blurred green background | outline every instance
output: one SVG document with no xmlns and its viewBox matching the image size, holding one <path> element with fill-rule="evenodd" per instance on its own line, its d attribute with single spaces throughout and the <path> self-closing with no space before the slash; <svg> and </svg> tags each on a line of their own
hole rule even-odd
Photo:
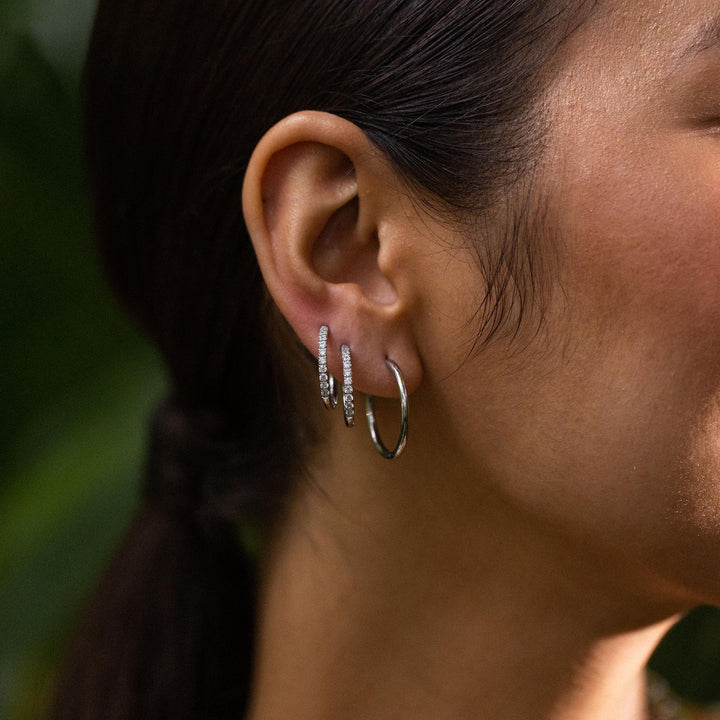
<svg viewBox="0 0 720 720">
<path fill-rule="evenodd" d="M 3 402 L 0 417 L 0 719 L 38 718 L 48 698 L 60 650 L 79 609 L 128 521 L 134 505 L 148 413 L 163 391 L 163 376 L 157 360 L 114 305 L 100 277 L 92 243 L 88 208 L 84 192 L 77 86 L 94 4 L 88 0 L 0 0 L 0 396 Z"/>
<path fill-rule="evenodd" d="M 2 408 L 0 419 L 0 719 L 40 718 L 47 704 L 61 651 L 78 611 L 129 520 L 135 501 L 148 414 L 163 392 L 164 377 L 156 357 L 113 304 L 102 282 L 94 253 L 87 202 L 84 194 L 79 121 L 78 82 L 94 5 L 91 0 L 0 0 L 0 329 L 0 368 Z M 681 692 L 699 699 L 720 699 L 720 620 L 716 610 L 703 609 L 695 613 L 674 631 L 655 656 L 654 664 Z"/>
</svg>

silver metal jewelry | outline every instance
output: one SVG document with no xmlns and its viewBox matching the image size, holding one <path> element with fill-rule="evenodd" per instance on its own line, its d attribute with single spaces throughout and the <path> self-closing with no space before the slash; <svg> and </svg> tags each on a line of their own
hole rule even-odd
<svg viewBox="0 0 720 720">
<path fill-rule="evenodd" d="M 386 459 L 395 459 L 402 453 L 406 445 L 408 433 L 408 396 L 404 378 L 398 366 L 391 359 L 386 359 L 386 363 L 392 372 L 397 382 L 401 405 L 401 423 L 399 436 L 395 448 L 391 451 L 385 447 L 380 437 L 374 413 L 373 402 L 373 396 L 366 395 L 366 415 L 371 436 L 374 445 L 378 452 Z"/>
<path fill-rule="evenodd" d="M 318 368 L 321 400 L 327 409 L 332 409 L 336 407 L 338 399 L 338 394 L 335 380 L 332 374 L 328 372 L 327 361 L 327 342 L 329 330 L 328 326 L 323 325 L 320 329 L 318 343 Z"/>
<path fill-rule="evenodd" d="M 353 427 L 355 422 L 355 416 L 353 390 L 352 370 L 350 349 L 348 345 L 342 345 L 341 350 L 343 369 L 343 376 L 342 395 L 344 418 L 347 427 Z"/>
</svg>

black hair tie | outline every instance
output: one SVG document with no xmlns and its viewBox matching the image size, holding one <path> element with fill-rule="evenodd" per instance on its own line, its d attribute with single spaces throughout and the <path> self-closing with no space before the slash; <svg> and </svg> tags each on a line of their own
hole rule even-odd
<svg viewBox="0 0 720 720">
<path fill-rule="evenodd" d="M 213 544 L 222 545 L 236 542 L 238 521 L 260 522 L 276 509 L 276 503 L 284 496 L 287 479 L 287 468 L 276 459 L 282 455 L 271 443 L 260 442 L 250 434 L 230 425 L 220 411 L 207 410 L 189 413 L 170 396 L 159 405 L 152 416 L 150 442 L 145 474 L 144 497 L 146 505 L 169 516 L 197 527 Z"/>
<path fill-rule="evenodd" d="M 203 487 L 207 479 L 208 472 L 216 462 L 216 443 L 214 439 L 223 423 L 216 414 L 207 413 L 191 416 L 175 402 L 173 398 L 168 398 L 157 407 L 151 419 L 150 439 L 145 476 L 144 499 L 149 506 L 186 521 L 196 521 L 201 513 L 204 493 Z"/>
</svg>

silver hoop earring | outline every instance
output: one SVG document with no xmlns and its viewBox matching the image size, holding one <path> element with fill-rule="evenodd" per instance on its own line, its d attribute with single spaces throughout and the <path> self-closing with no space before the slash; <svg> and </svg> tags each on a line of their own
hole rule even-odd
<svg viewBox="0 0 720 720">
<path fill-rule="evenodd" d="M 386 459 L 395 459 L 402 453 L 406 445 L 408 432 L 408 396 L 404 378 L 398 366 L 391 359 L 386 359 L 386 363 L 395 377 L 398 387 L 401 405 L 401 424 L 399 437 L 395 448 L 391 451 L 385 447 L 380 437 L 374 413 L 373 402 L 373 396 L 366 395 L 366 415 L 371 436 L 374 445 L 378 452 Z"/>
<path fill-rule="evenodd" d="M 348 345 L 342 345 L 341 350 L 343 369 L 343 378 L 342 393 L 344 420 L 347 427 L 353 427 L 355 420 L 354 402 L 352 380 L 352 371 L 350 349 Z"/>
<path fill-rule="evenodd" d="M 327 361 L 327 342 L 329 330 L 328 326 L 322 326 L 319 331 L 318 348 L 318 368 L 321 400 L 327 409 L 332 409 L 336 407 L 338 399 L 338 394 L 335 380 L 332 374 L 328 372 Z"/>
</svg>

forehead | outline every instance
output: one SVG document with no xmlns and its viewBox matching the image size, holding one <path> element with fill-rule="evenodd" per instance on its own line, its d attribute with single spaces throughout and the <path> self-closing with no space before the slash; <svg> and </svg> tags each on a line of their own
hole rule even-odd
<svg viewBox="0 0 720 720">
<path fill-rule="evenodd" d="M 584 42 L 590 44 L 590 49 L 612 49 L 618 52 L 631 54 L 659 52 L 664 54 L 656 60 L 680 60 L 691 54 L 720 45 L 720 0 L 600 0 L 593 16 L 580 33 Z"/>
<path fill-rule="evenodd" d="M 667 99 L 669 88 L 675 93 L 691 79 L 701 65 L 720 69 L 720 0 L 598 0 L 595 10 L 584 24 L 570 36 L 557 55 L 551 73 L 555 81 L 551 83 L 550 102 L 557 108 L 574 104 L 595 105 L 599 116 L 607 109 L 609 100 L 640 106 L 649 105 L 664 93 Z M 720 73 L 710 72 L 714 76 L 720 81 Z"/>
</svg>

